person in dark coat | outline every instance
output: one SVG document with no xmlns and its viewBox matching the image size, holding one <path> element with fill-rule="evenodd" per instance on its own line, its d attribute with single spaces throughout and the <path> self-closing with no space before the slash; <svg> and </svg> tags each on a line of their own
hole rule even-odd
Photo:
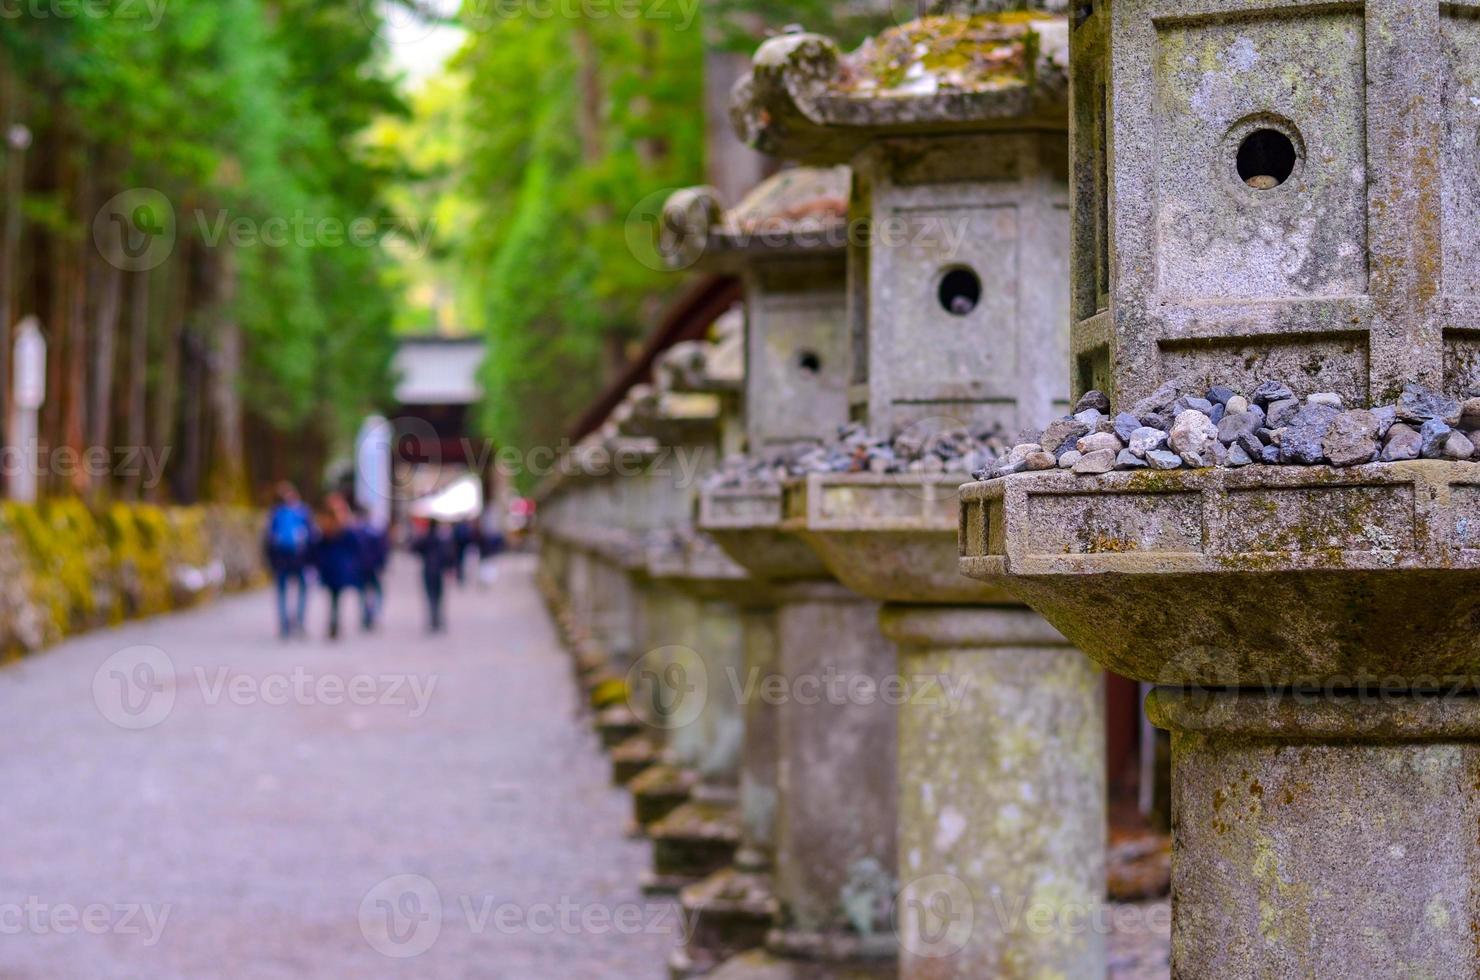
<svg viewBox="0 0 1480 980">
<path fill-rule="evenodd" d="M 506 550 L 506 539 L 502 531 L 495 527 L 480 530 L 478 541 L 479 565 L 479 581 L 482 586 L 492 586 L 498 579 L 498 569 L 495 560 Z"/>
<path fill-rule="evenodd" d="M 456 523 L 452 529 L 452 539 L 455 574 L 459 587 L 466 585 L 466 559 L 475 542 L 476 532 L 475 526 L 472 521 L 464 520 Z"/>
<path fill-rule="evenodd" d="M 285 481 L 278 485 L 275 492 L 275 502 L 269 514 L 263 537 L 264 557 L 275 579 L 280 637 L 285 638 L 304 633 L 307 601 L 306 572 L 312 561 L 318 532 L 311 513 L 292 484 Z M 290 610 L 289 587 L 296 587 L 297 591 Z"/>
<path fill-rule="evenodd" d="M 389 554 L 389 539 L 387 531 L 374 525 L 363 510 L 356 510 L 354 531 L 359 542 L 361 553 L 362 580 L 358 589 L 361 599 L 362 627 L 365 632 L 373 631 L 377 625 L 384 603 L 383 577 Z"/>
<path fill-rule="evenodd" d="M 352 512 L 343 496 L 335 492 L 326 500 L 327 512 L 316 552 L 316 564 L 320 581 L 326 589 L 330 598 L 329 639 L 337 639 L 340 631 L 339 619 L 340 597 L 344 590 L 361 588 L 364 578 L 364 553 L 361 537 L 356 531 Z"/>
<path fill-rule="evenodd" d="M 434 633 L 442 632 L 445 628 L 443 613 L 443 605 L 446 576 L 456 557 L 454 541 L 446 526 L 436 521 L 418 519 L 413 527 L 412 551 L 419 556 L 422 566 L 422 579 L 428 606 L 428 631 Z"/>
</svg>

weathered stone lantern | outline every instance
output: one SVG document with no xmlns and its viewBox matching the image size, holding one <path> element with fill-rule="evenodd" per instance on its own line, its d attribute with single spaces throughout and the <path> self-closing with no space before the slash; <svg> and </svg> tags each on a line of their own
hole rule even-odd
<svg viewBox="0 0 1480 980">
<path fill-rule="evenodd" d="M 930 17 L 887 31 L 846 57 L 826 38 L 804 34 L 777 37 L 759 49 L 752 76 L 737 88 L 733 114 L 754 145 L 783 157 L 852 164 L 854 219 L 869 222 L 869 238 L 850 244 L 849 319 L 854 342 L 851 412 L 885 448 L 788 484 L 784 527 L 799 532 L 844 586 L 883 603 L 882 631 L 896 646 L 905 695 L 898 707 L 898 874 L 902 888 L 894 909 L 903 977 L 1098 976 L 1105 971 L 1103 930 L 1064 928 L 1064 918 L 1104 904 L 1105 785 L 1102 686 L 1099 672 L 1054 630 L 1001 587 L 961 577 L 956 566 L 957 488 L 974 464 L 946 450 L 956 431 L 1003 437 L 1053 418 L 1066 399 L 1069 202 L 1067 170 L 1067 22 L 1053 13 L 1017 12 Z M 996 913 L 1006 908 L 1033 909 L 1033 918 Z"/>
<path fill-rule="evenodd" d="M 773 954 L 854 962 L 860 969 L 887 970 L 894 944 L 878 932 L 892 881 L 894 724 L 891 709 L 776 696 L 772 682 L 797 683 L 829 673 L 877 681 L 890 671 L 890 654 L 876 631 L 877 605 L 837 585 L 809 549 L 781 530 L 781 470 L 801 451 L 832 437 L 846 420 L 851 351 L 845 324 L 845 256 L 848 171 L 838 168 L 786 170 L 763 183 L 727 213 L 708 188 L 674 194 L 665 210 L 664 252 L 676 268 L 695 264 L 740 275 L 745 283 L 746 321 L 745 463 L 732 460 L 701 496 L 700 526 L 767 587 L 768 604 L 747 609 L 743 682 L 749 686 L 741 779 L 742 846 L 734 866 L 684 891 L 682 899 L 695 936 L 670 962 L 675 976 L 702 971 L 724 955 L 769 941 L 773 950 L 723 967 L 725 977 L 779 969 L 822 969 Z M 849 923 L 848 896 L 860 910 Z"/>
<path fill-rule="evenodd" d="M 553 602 L 583 674 L 594 678 L 624 642 L 620 635 L 606 635 L 607 629 L 622 633 L 624 622 L 615 612 L 620 600 L 611 590 L 612 581 L 601 566 L 635 550 L 636 539 L 614 526 L 610 489 L 602 486 L 609 473 L 607 440 L 594 434 L 566 454 L 536 492 L 542 508 L 541 528 L 542 586 Z"/>
<path fill-rule="evenodd" d="M 648 570 L 655 543 L 672 540 L 690 523 L 691 498 L 676 475 L 673 441 L 702 440 L 715 424 L 715 400 L 701 399 L 666 406 L 651 385 L 636 385 L 616 409 L 606 426 L 621 438 L 647 444 L 653 448 L 634 469 L 623 472 L 624 505 L 619 526 L 634 532 L 637 555 L 633 577 L 637 590 L 634 632 L 641 659 L 649 650 L 690 639 L 696 627 L 697 609 L 692 599 L 667 576 L 654 580 Z M 622 678 L 628 689 L 626 702 L 611 712 L 623 714 L 637 732 L 611 750 L 614 781 L 628 785 L 633 794 L 635 826 L 644 830 L 687 800 L 697 773 L 678 765 L 660 730 L 643 723 L 644 712 L 631 710 L 647 692 L 635 690 L 631 684 L 645 676 L 633 663 L 623 667 Z M 701 459 L 697 465 L 712 465 Z"/>
<path fill-rule="evenodd" d="M 639 818 L 656 814 L 648 789 L 673 798 L 672 787 L 690 790 L 688 798 L 647 825 L 654 847 L 654 871 L 646 884 L 651 890 L 673 891 L 729 864 L 738 841 L 737 782 L 743 721 L 731 681 L 740 672 L 741 609 L 756 591 L 744 571 L 693 526 L 699 482 L 713 468 L 726 444 L 736 440 L 738 397 L 742 378 L 741 323 L 737 316 L 718 323 L 719 341 L 680 344 L 661 358 L 645 432 L 673 452 L 668 465 L 648 469 L 680 502 L 669 524 L 649 535 L 645 575 L 655 598 L 644 633 L 650 650 L 638 659 L 628 677 L 636 706 L 659 706 L 671 695 L 698 699 L 699 710 L 688 713 L 680 702 L 672 716 L 647 710 L 640 712 L 666 736 L 665 752 L 672 765 L 650 767 L 632 782 Z M 663 692 L 662 679 L 673 670 L 683 674 L 685 687 L 703 685 L 698 691 Z"/>
<path fill-rule="evenodd" d="M 1102 665 L 1158 686 L 1147 705 L 1152 720 L 1173 733 L 1173 975 L 1187 977 L 1451 977 L 1480 975 L 1476 816 L 1480 806 L 1480 705 L 1472 682 L 1480 662 L 1480 464 L 1423 458 L 1379 463 L 1372 434 L 1390 426 L 1383 459 L 1421 455 L 1390 452 L 1394 417 L 1425 429 L 1423 454 L 1464 458 L 1472 439 L 1427 446 L 1427 433 L 1479 427 L 1480 340 L 1475 299 L 1480 233 L 1474 144 L 1480 104 L 1480 9 L 1420 0 L 1362 4 L 1104 0 L 1079 6 L 1075 28 L 1073 361 L 1077 389 L 1104 388 L 1122 411 L 1165 400 L 1157 390 L 1264 392 L 1266 463 L 1077 476 L 1062 470 L 1016 475 L 967 488 L 961 532 L 967 572 L 1011 579 L 1014 590 Z M 1360 444 L 1333 422 L 1331 401 L 1346 406 Z M 1276 420 L 1309 395 L 1303 420 Z"/>
</svg>

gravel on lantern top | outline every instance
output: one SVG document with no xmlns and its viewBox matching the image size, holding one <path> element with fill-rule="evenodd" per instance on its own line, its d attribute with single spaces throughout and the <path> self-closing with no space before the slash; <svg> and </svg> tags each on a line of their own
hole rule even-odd
<svg viewBox="0 0 1480 980">
<path fill-rule="evenodd" d="M 1410 383 L 1395 403 L 1371 407 L 1347 406 L 1339 393 L 1317 392 L 1300 399 L 1288 384 L 1278 381 L 1264 381 L 1246 394 L 1219 384 L 1198 395 L 1165 383 L 1149 396 L 1115 413 L 1105 393 L 1091 390 L 1078 400 L 1072 413 L 1054 421 L 1037 436 L 1016 444 L 973 474 L 979 481 L 1025 472 L 1063 468 L 1082 475 L 1149 468 L 1159 470 L 1266 465 L 1346 467 L 1369 463 L 1424 459 L 1480 462 L 1480 396 L 1456 399 Z"/>
</svg>

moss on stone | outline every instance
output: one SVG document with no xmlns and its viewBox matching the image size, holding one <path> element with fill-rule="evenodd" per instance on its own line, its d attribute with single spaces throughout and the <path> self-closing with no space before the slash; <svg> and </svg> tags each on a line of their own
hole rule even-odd
<svg viewBox="0 0 1480 980">
<path fill-rule="evenodd" d="M 244 588 L 263 579 L 258 544 L 261 516 L 246 508 L 161 508 L 153 505 L 113 503 L 95 511 L 76 498 L 62 498 L 34 504 L 0 501 L 0 655 L 8 658 L 49 645 L 75 633 L 189 605 L 226 587 Z M 217 574 L 215 568 L 234 568 L 234 574 Z"/>
<path fill-rule="evenodd" d="M 590 699 L 593 708 L 598 710 L 627 703 L 628 693 L 626 682 L 620 678 L 611 678 L 601 682 L 593 687 L 590 693 Z"/>
<path fill-rule="evenodd" d="M 840 82 L 846 91 L 886 94 L 920 77 L 932 77 L 940 88 L 961 91 L 978 91 L 1032 83 L 1040 45 L 1039 35 L 1030 25 L 1044 18 L 1041 13 L 1017 11 L 967 17 L 929 16 L 886 30 L 859 49 L 847 62 Z"/>
</svg>

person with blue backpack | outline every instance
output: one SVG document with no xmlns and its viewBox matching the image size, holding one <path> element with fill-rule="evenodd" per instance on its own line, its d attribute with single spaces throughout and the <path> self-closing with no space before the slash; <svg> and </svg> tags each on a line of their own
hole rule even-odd
<svg viewBox="0 0 1480 980">
<path fill-rule="evenodd" d="M 304 634 L 307 600 L 306 572 L 312 560 L 317 532 L 311 513 L 292 484 L 285 481 L 279 484 L 275 493 L 275 504 L 270 512 L 264 537 L 265 559 L 275 578 L 280 636 L 285 639 L 295 634 Z M 289 586 L 296 586 L 297 593 L 290 612 Z"/>
</svg>

